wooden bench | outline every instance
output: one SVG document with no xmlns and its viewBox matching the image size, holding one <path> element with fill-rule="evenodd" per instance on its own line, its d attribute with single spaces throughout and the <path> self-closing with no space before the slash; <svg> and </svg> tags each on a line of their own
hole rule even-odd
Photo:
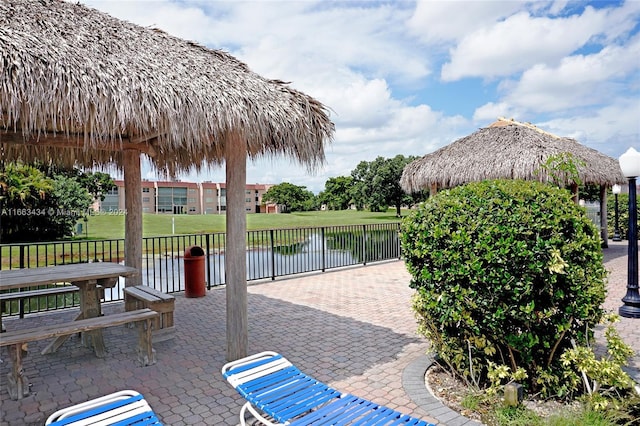
<svg viewBox="0 0 640 426">
<path fill-rule="evenodd" d="M 8 375 L 8 386 L 9 394 L 12 399 L 20 399 L 29 394 L 28 379 L 24 376 L 22 364 L 23 352 L 26 352 L 26 344 L 29 342 L 70 335 L 77 333 L 84 332 L 131 323 L 137 323 L 139 335 L 137 351 L 139 360 L 143 366 L 155 364 L 155 352 L 152 346 L 152 328 L 159 315 L 156 311 L 148 309 L 137 310 L 73 321 L 61 324 L 51 324 L 35 328 L 5 332 L 0 335 L 0 346 L 8 346 L 13 366 Z M 96 349 L 96 355 L 100 355 Z M 94 346 L 98 343 L 94 341 Z"/>
<path fill-rule="evenodd" d="M 173 295 L 167 294 L 145 285 L 127 287 L 123 288 L 125 301 L 125 310 L 128 311 L 146 308 L 152 309 L 160 314 L 154 325 L 154 339 L 156 342 L 165 340 L 174 336 L 174 319 L 175 299 Z"/>
</svg>

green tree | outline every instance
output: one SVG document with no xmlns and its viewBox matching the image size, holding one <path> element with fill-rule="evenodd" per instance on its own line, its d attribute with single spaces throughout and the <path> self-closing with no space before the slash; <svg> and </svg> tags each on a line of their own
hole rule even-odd
<svg viewBox="0 0 640 426">
<path fill-rule="evenodd" d="M 269 202 L 285 206 L 285 212 L 305 211 L 314 210 L 317 206 L 316 196 L 310 191 L 306 190 L 306 187 L 302 186 L 297 186 L 287 182 L 283 182 L 268 189 L 263 196 L 263 200 Z"/>
<path fill-rule="evenodd" d="M 61 175 L 55 175 L 53 190 L 51 196 L 52 205 L 48 210 L 54 214 L 49 214 L 49 233 L 52 238 L 57 238 L 72 235 L 75 225 L 77 221 L 86 217 L 89 208 L 94 198 L 78 179 Z"/>
<path fill-rule="evenodd" d="M 96 197 L 100 197 L 104 188 L 109 188 L 109 181 L 113 182 L 107 174 L 85 173 L 77 170 L 63 171 L 52 168 L 27 165 L 19 163 L 8 163 L 0 172 L 1 227 L 0 238 L 3 242 L 20 242 L 52 240 L 72 235 L 75 223 L 86 215 L 89 207 Z"/>
<path fill-rule="evenodd" d="M 51 165 L 48 166 L 42 166 L 41 170 L 51 177 L 57 176 L 61 175 L 72 179 L 77 182 L 91 194 L 92 198 L 96 200 L 104 201 L 105 197 L 108 192 L 117 186 L 109 174 L 101 172 L 86 172 L 76 168 L 61 168 Z"/>
<path fill-rule="evenodd" d="M 404 192 L 400 186 L 400 179 L 405 166 L 418 157 L 412 156 L 406 157 L 398 155 L 390 159 L 378 157 L 372 162 L 361 161 L 352 172 L 353 185 L 351 194 L 358 210 L 368 207 L 370 211 L 375 212 L 385 211 L 390 206 L 395 206 L 396 214 L 400 216 L 401 206 L 414 204 L 414 197 Z"/>
<path fill-rule="evenodd" d="M 32 166 L 15 163 L 8 163 L 0 172 L 0 202 L 1 212 L 0 240 L 4 242 L 27 241 L 40 234 L 42 218 L 47 213 L 45 199 L 53 189 L 53 180 L 46 176 L 43 172 Z"/>
<path fill-rule="evenodd" d="M 51 180 L 35 167 L 14 163 L 8 163 L 0 172 L 0 199 L 5 207 L 29 207 L 43 198 L 53 188 Z"/>
<path fill-rule="evenodd" d="M 330 178 L 325 182 L 325 190 L 318 195 L 319 202 L 326 205 L 329 210 L 344 210 L 348 209 L 351 202 L 351 189 L 353 185 L 353 178 L 349 176 L 338 176 L 340 177 Z"/>
</svg>

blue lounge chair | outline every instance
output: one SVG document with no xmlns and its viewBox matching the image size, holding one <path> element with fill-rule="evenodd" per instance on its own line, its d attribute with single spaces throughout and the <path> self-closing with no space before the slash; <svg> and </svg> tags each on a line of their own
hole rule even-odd
<svg viewBox="0 0 640 426">
<path fill-rule="evenodd" d="M 222 369 L 222 376 L 247 400 L 240 412 L 240 421 L 242 426 L 246 425 L 246 411 L 266 426 L 280 425 L 373 425 L 434 426 L 429 423 L 403 414 L 367 400 L 348 394 L 342 393 L 303 373 L 280 354 L 268 351 L 253 355 L 225 364 Z"/>
<path fill-rule="evenodd" d="M 135 391 L 129 390 L 124 390 L 59 410 L 50 416 L 44 424 L 51 426 L 83 426 L 87 425 L 102 426 L 124 426 L 133 425 L 137 426 L 162 425 L 157 417 L 142 395 Z"/>
</svg>

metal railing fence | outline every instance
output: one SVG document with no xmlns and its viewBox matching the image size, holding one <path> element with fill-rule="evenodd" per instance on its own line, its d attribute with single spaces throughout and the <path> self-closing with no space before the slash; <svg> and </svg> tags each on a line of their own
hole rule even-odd
<svg viewBox="0 0 640 426">
<path fill-rule="evenodd" d="M 400 222 L 368 225 L 352 225 L 286 229 L 276 229 L 247 231 L 247 280 L 273 279 L 277 277 L 355 265 L 401 258 L 401 252 L 399 235 Z M 142 279 L 144 284 L 168 293 L 184 291 L 184 253 L 190 246 L 200 246 L 205 254 L 205 275 L 208 289 L 225 283 L 225 258 L 226 237 L 223 233 L 143 237 L 143 256 Z M 73 263 L 104 262 L 124 262 L 124 239 L 106 240 L 77 240 L 73 241 L 0 245 L 0 269 L 30 268 Z M 5 313 L 12 316 L 20 312 L 37 312 L 79 305 L 77 295 L 70 295 L 32 298 L 17 302 L 5 303 Z M 123 300 L 124 278 L 115 287 L 105 289 L 105 301 Z"/>
</svg>

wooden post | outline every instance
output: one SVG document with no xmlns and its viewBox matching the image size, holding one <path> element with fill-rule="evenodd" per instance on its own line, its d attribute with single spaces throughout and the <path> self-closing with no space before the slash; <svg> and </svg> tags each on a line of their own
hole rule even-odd
<svg viewBox="0 0 640 426">
<path fill-rule="evenodd" d="M 126 213 L 125 220 L 125 265 L 136 268 L 139 272 L 136 276 L 127 277 L 125 286 L 134 286 L 142 284 L 142 198 L 140 151 L 132 149 L 124 150 L 124 168 L 125 204 Z"/>
<path fill-rule="evenodd" d="M 232 132 L 225 142 L 226 184 L 226 199 L 227 203 L 226 216 L 226 245 L 225 260 L 226 282 L 226 297 L 227 361 L 232 361 L 247 356 L 248 344 L 248 317 L 247 294 L 246 265 L 246 223 L 245 200 L 246 174 L 246 144 L 242 136 L 236 132 Z"/>
<path fill-rule="evenodd" d="M 604 185 L 600 185 L 600 224 L 602 243 L 602 248 L 608 248 L 608 221 L 607 198 L 607 187 Z"/>
<path fill-rule="evenodd" d="M 579 188 L 577 184 L 575 183 L 571 183 L 570 188 L 572 195 L 573 193 L 572 199 L 577 205 L 579 202 Z"/>
</svg>

